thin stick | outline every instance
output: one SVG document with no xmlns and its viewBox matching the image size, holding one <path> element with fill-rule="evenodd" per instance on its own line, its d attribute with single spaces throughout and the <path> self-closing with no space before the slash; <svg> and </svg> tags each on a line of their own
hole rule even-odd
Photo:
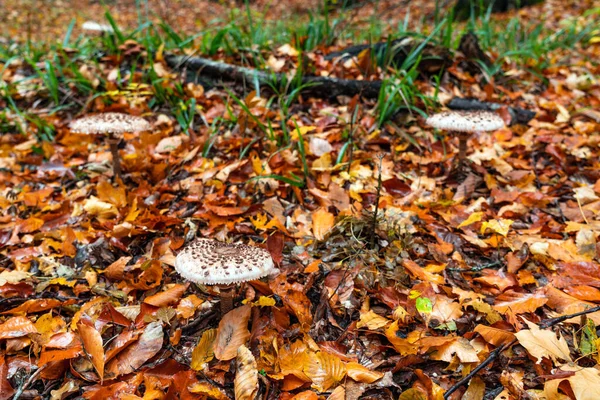
<svg viewBox="0 0 600 400">
<path fill-rule="evenodd" d="M 464 385 L 465 385 L 480 371 L 497 358 L 500 353 L 517 342 L 516 339 L 492 351 L 484 361 L 475 368 L 466 376 L 455 384 L 443 394 L 445 400 L 449 399 L 450 395 Z M 543 329 L 548 328 L 567 320 L 579 316 L 589 314 L 595 312 L 600 311 L 600 306 L 596 306 L 583 311 L 554 318 L 544 320 L 539 323 L 539 326 Z"/>
</svg>

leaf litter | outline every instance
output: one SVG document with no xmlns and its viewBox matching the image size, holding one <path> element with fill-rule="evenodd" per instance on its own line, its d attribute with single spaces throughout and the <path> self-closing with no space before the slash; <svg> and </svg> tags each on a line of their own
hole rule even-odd
<svg viewBox="0 0 600 400">
<path fill-rule="evenodd" d="M 141 43 L 131 41 L 94 63 L 78 60 L 78 70 L 103 86 L 101 98 L 87 98 L 73 86 L 73 97 L 86 102 L 85 110 L 37 113 L 57 130 L 53 144 L 40 139 L 36 128 L 17 132 L 18 115 L 12 115 L 0 143 L 0 313 L 0 398 L 65 398 L 76 394 L 88 399 L 253 398 L 291 399 L 392 398 L 597 398 L 598 358 L 600 311 L 592 312 L 600 298 L 600 210 L 599 119 L 593 110 L 600 105 L 599 66 L 590 60 L 599 53 L 597 32 L 583 47 L 553 50 L 551 63 L 537 74 L 509 59 L 501 63 L 505 77 L 491 83 L 485 73 L 472 73 L 457 53 L 440 88 L 441 103 L 451 94 L 525 107 L 537 113 L 527 125 L 513 124 L 489 134 L 476 134 L 469 140 L 470 173 L 461 181 L 448 177 L 457 143 L 453 137 L 440 137 L 415 113 L 378 125 L 375 101 L 357 97 L 328 100 L 300 96 L 287 112 L 269 106 L 269 93 L 246 93 L 233 101 L 234 92 L 185 82 L 158 54 L 150 55 Z M 195 236 L 242 242 L 266 247 L 282 272 L 276 276 L 242 285 L 237 292 L 235 309 L 221 317 L 218 311 L 219 288 L 190 284 L 174 273 L 175 255 Z M 112 179 L 108 143 L 71 132 L 68 127 L 75 114 L 117 111 L 143 116 L 154 125 L 151 133 L 127 134 L 119 146 L 125 179 Z M 26 86 L 21 80 L 23 61 L 3 62 L 2 79 L 21 110 L 48 104 L 49 95 L 34 75 Z M 176 90 L 201 123 L 184 127 L 181 113 L 156 105 L 157 89 L 142 82 L 142 75 L 151 68 L 162 77 L 161 87 Z M 367 62 L 333 64 L 316 52 L 307 53 L 317 73 L 357 77 Z M 299 51 L 290 44 L 267 56 L 271 69 L 284 72 L 299 62 Z M 132 67 L 129 85 L 116 79 L 123 66 Z M 414 83 L 423 94 L 436 90 L 429 80 Z M 385 76 L 386 72 L 369 65 L 370 75 Z M 530 19 L 540 15 L 542 7 L 534 7 Z"/>
</svg>

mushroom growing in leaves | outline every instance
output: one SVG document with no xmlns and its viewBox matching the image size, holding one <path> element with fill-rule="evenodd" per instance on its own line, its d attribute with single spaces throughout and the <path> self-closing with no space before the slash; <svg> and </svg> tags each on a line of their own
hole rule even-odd
<svg viewBox="0 0 600 400">
<path fill-rule="evenodd" d="M 475 132 L 494 131 L 504 127 L 504 121 L 499 115 L 493 112 L 485 111 L 445 111 L 431 116 L 426 120 L 426 124 L 438 129 L 456 133 L 459 139 L 459 147 L 458 160 L 459 164 L 463 163 L 466 157 L 467 141 L 471 134 Z"/>
<path fill-rule="evenodd" d="M 121 170 L 118 149 L 118 144 L 124 133 L 142 132 L 151 130 L 151 125 L 144 118 L 121 113 L 109 112 L 107 113 L 97 114 L 80 118 L 74 121 L 70 124 L 70 128 L 74 133 L 89 134 L 102 134 L 108 136 L 108 138 L 113 159 L 113 166 L 114 176 L 121 178 Z"/>
<path fill-rule="evenodd" d="M 257 247 L 238 243 L 234 244 L 225 243 L 211 239 L 198 238 L 185 247 L 176 257 L 175 268 L 179 274 L 188 280 L 198 284 L 211 285 L 218 285 L 220 291 L 221 309 L 222 316 L 233 308 L 234 289 L 236 284 L 248 281 L 256 280 L 271 274 L 277 272 L 270 254 L 267 250 Z"/>
</svg>

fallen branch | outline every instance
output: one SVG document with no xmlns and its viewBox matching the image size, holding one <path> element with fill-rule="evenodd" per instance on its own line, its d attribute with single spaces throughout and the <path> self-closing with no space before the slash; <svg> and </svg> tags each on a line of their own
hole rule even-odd
<svg viewBox="0 0 600 400">
<path fill-rule="evenodd" d="M 480 371 L 496 359 L 501 352 L 515 344 L 518 340 L 514 339 L 509 343 L 497 348 L 490 353 L 486 359 L 475 368 L 466 376 L 455 384 L 444 393 L 444 399 L 446 400 L 457 390 L 464 385 L 465 385 Z M 572 318 L 600 311 L 600 306 L 596 306 L 583 311 L 544 320 L 539 323 L 540 328 L 545 329 Z"/>
<path fill-rule="evenodd" d="M 282 87 L 292 78 L 280 73 L 270 73 L 254 69 L 223 63 L 200 57 L 190 57 L 169 55 L 165 57 L 167 64 L 174 69 L 186 68 L 197 73 L 197 78 L 201 76 L 216 80 L 234 82 L 244 84 L 257 84 L 261 87 L 269 88 Z M 308 76 L 303 76 L 300 81 L 301 86 L 307 86 L 302 92 L 321 98 L 329 98 L 341 95 L 352 96 L 358 94 L 366 98 L 377 98 L 382 85 L 382 81 L 349 80 L 326 77 Z"/>
<path fill-rule="evenodd" d="M 479 110 L 494 111 L 499 109 L 504 106 L 504 104 L 480 101 L 476 99 L 468 99 L 455 97 L 447 104 L 448 108 L 458 110 Z M 508 106 L 508 110 L 511 116 L 511 124 L 517 123 L 520 124 L 526 124 L 535 117 L 536 113 L 532 111 L 516 107 L 512 107 Z"/>
</svg>

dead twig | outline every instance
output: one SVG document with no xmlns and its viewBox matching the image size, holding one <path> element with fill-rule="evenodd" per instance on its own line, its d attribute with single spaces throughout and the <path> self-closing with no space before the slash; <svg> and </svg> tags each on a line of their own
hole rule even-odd
<svg viewBox="0 0 600 400">
<path fill-rule="evenodd" d="M 514 339 L 511 342 L 499 347 L 491 352 L 486 359 L 475 368 L 466 376 L 455 384 L 443 394 L 445 400 L 449 399 L 452 393 L 453 393 L 461 387 L 465 385 L 480 371 L 495 360 L 501 352 L 515 344 L 518 340 Z M 572 318 L 600 311 L 600 306 L 596 306 L 583 311 L 541 321 L 539 324 L 540 328 L 544 329 L 548 328 Z"/>
</svg>

